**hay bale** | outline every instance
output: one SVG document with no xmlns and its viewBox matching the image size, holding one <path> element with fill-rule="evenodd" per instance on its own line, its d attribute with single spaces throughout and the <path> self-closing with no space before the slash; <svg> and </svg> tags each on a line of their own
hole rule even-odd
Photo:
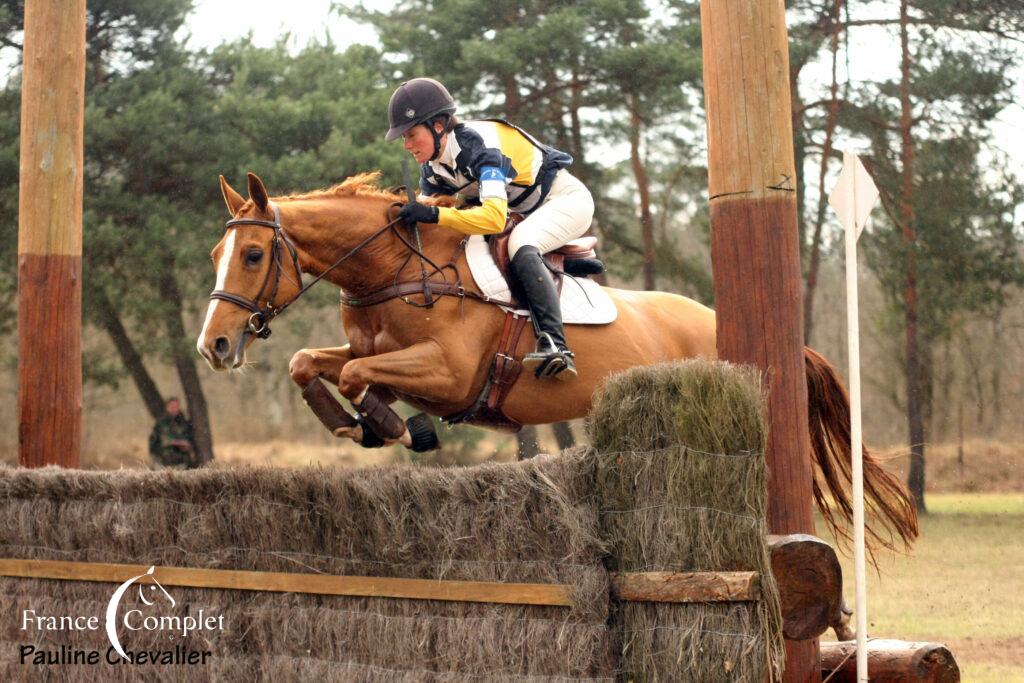
<svg viewBox="0 0 1024 683">
<path fill-rule="evenodd" d="M 763 598 L 759 602 L 680 605 L 644 603 L 623 603 L 614 617 L 623 634 L 620 675 L 637 680 L 760 681 L 781 675 L 784 656 L 778 593 L 771 571 L 766 541 L 767 468 L 763 454 L 766 436 L 760 380 L 755 370 L 718 362 L 695 360 L 634 369 L 611 378 L 595 401 L 590 424 L 591 441 L 598 454 L 597 472 L 601 525 L 610 549 L 609 567 L 616 571 L 759 571 Z"/>
<path fill-rule="evenodd" d="M 127 649 L 162 650 L 174 645 L 213 653 L 207 667 L 108 664 L 41 667 L 19 664 L 16 655 L 0 662 L 0 680 L 162 680 L 557 681 L 626 680 L 760 681 L 782 670 L 781 620 L 764 537 L 765 479 L 760 388 L 753 373 L 714 363 L 693 362 L 632 371 L 609 382 L 595 404 L 591 427 L 595 449 L 584 447 L 524 462 L 451 469 L 396 466 L 365 470 L 246 468 L 183 472 L 28 470 L 0 467 L 0 557 L 428 579 L 564 584 L 571 587 L 573 608 L 540 607 L 271 593 L 171 587 L 180 609 L 224 616 L 225 630 L 168 642 L 160 632 L 134 631 L 123 636 Z M 63 646 L 107 652 L 104 629 L 70 633 L 20 629 L 22 610 L 55 615 L 103 615 L 114 588 L 109 584 L 0 577 L 0 641 L 10 654 L 27 643 L 50 651 Z M 618 571 L 760 571 L 764 601 L 691 606 L 632 602 L 610 609 L 608 568 Z"/>
<path fill-rule="evenodd" d="M 614 674 L 614 635 L 608 627 L 608 581 L 593 495 L 593 461 L 581 448 L 560 457 L 546 456 L 522 463 L 449 470 L 400 466 L 363 470 L 249 468 L 182 472 L 97 472 L 0 468 L 0 553 L 4 557 L 415 578 L 568 584 L 573 587 L 573 609 L 171 588 L 174 598 L 191 612 L 223 613 L 226 631 L 186 643 L 191 649 L 213 651 L 209 676 L 220 679 L 404 681 L 486 679 L 516 681 L 543 677 L 609 681 Z M 22 643 L 57 649 L 61 644 L 104 651 L 109 645 L 103 630 L 54 634 L 19 630 L 23 608 L 42 614 L 103 615 L 114 588 L 108 584 L 1 578 L 0 636 L 11 653 Z M 47 667 L 56 680 L 122 679 L 139 675 L 171 680 L 195 680 L 195 667 L 99 666 Z M 157 632 L 138 631 L 125 635 L 126 647 L 140 650 L 167 647 Z M 1 674 L 5 680 L 23 680 L 40 669 L 18 666 L 16 656 Z"/>
</svg>

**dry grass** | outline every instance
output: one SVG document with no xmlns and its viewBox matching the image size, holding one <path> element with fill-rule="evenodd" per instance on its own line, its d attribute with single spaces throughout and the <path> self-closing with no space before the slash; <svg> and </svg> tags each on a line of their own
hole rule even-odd
<svg viewBox="0 0 1024 683">
<path fill-rule="evenodd" d="M 515 460 L 516 443 L 514 438 L 504 434 L 486 433 L 470 443 L 449 438 L 444 429 L 438 428 L 442 444 L 441 450 L 425 454 L 414 454 L 402 447 L 389 447 L 377 449 L 365 449 L 346 439 L 306 441 L 277 438 L 251 442 L 235 441 L 215 443 L 216 463 L 221 466 L 238 466 L 253 465 L 279 467 L 300 467 L 313 466 L 358 468 L 400 463 L 467 466 L 491 462 L 510 462 Z M 86 449 L 81 456 L 81 468 L 91 470 L 148 469 L 153 464 L 147 453 L 147 444 L 140 439 L 106 445 L 101 449 Z M 0 456 L 0 464 L 17 465 L 17 453 L 11 449 Z M 549 439 L 541 443 L 541 452 L 557 452 L 553 439 Z"/>
<path fill-rule="evenodd" d="M 935 493 L 970 492 L 999 493 L 1024 492 L 1024 441 L 998 441 L 983 439 L 968 439 L 962 445 L 955 443 L 929 444 L 926 448 L 926 491 Z M 909 458 L 909 449 L 901 447 L 881 451 L 881 457 L 887 461 L 887 465 L 905 479 Z"/>
<path fill-rule="evenodd" d="M 911 555 L 881 555 L 878 573 L 868 570 L 869 634 L 911 640 L 943 642 L 949 646 L 960 666 L 964 681 L 991 683 L 1024 680 L 1024 543 L 1024 493 L 983 494 L 934 493 L 927 498 L 931 513 L 922 516 L 922 535 Z M 847 604 L 854 605 L 853 568 L 851 558 L 842 557 Z"/>
</svg>

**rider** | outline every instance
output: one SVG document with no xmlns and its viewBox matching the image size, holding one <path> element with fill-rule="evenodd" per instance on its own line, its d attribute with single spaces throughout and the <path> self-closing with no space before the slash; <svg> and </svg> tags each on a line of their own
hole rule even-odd
<svg viewBox="0 0 1024 683">
<path fill-rule="evenodd" d="M 594 210 L 593 198 L 587 188 L 566 170 L 573 160 L 569 155 L 541 143 L 521 129 L 500 119 L 461 122 L 455 117 L 456 105 L 445 86 L 431 78 L 415 78 L 400 85 L 390 97 L 388 141 L 403 137 L 405 147 L 421 165 L 420 191 L 424 195 L 457 195 L 468 200 L 472 208 L 456 209 L 411 202 L 402 207 L 401 216 L 409 222 L 436 223 L 467 234 L 492 234 L 504 231 L 509 208 L 527 217 L 512 231 L 508 245 L 512 272 L 524 290 L 537 339 L 536 349 L 524 357 L 523 366 L 534 370 L 537 378 L 556 377 L 564 381 L 576 377 L 574 358 L 566 343 L 557 289 L 542 255 L 584 234 L 591 224 Z"/>
</svg>

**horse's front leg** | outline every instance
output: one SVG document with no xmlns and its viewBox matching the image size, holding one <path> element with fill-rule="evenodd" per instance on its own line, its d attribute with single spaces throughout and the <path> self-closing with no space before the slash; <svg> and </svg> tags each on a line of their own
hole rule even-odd
<svg viewBox="0 0 1024 683">
<path fill-rule="evenodd" d="M 314 349 L 302 349 L 294 354 L 289 365 L 289 373 L 294 382 L 301 387 L 305 387 L 312 379 L 321 378 L 333 385 L 337 385 L 343 367 L 354 358 L 349 344 L 344 346 Z"/>
<path fill-rule="evenodd" d="M 380 387 L 385 387 L 395 392 L 414 395 L 436 402 L 458 402 L 464 398 L 469 388 L 469 379 L 461 369 L 448 362 L 443 348 L 435 340 L 426 340 L 397 351 L 354 359 L 347 363 L 342 370 L 339 382 L 339 389 L 342 395 L 349 399 L 368 425 L 387 442 L 397 442 L 417 450 L 417 437 L 376 391 Z"/>
<path fill-rule="evenodd" d="M 329 431 L 336 436 L 341 438 L 348 437 L 360 443 L 363 438 L 363 429 L 355 417 L 346 411 L 320 379 L 337 386 L 342 369 L 353 357 L 350 346 L 314 349 L 302 349 L 294 354 L 289 365 L 289 373 L 294 382 L 302 389 L 302 396 L 307 405 Z"/>
</svg>

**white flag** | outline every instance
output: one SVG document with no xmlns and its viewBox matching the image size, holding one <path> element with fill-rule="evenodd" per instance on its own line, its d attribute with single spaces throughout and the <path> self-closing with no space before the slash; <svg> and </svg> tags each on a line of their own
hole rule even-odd
<svg viewBox="0 0 1024 683">
<path fill-rule="evenodd" d="M 855 228 L 858 239 L 879 194 L 877 187 L 856 154 L 844 150 L 844 164 L 836 185 L 829 198 L 829 203 L 837 213 L 845 229 Z"/>
</svg>

